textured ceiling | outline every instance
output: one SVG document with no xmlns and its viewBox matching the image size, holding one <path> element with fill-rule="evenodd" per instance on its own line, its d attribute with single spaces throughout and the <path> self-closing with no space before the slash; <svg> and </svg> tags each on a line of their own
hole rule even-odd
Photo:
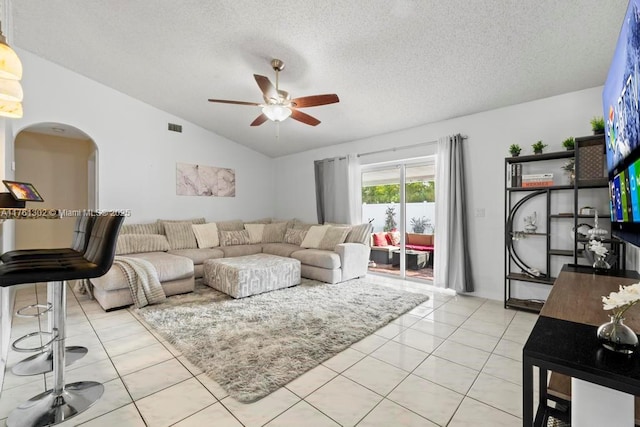
<svg viewBox="0 0 640 427">
<path fill-rule="evenodd" d="M 236 0 L 13 0 L 11 7 L 12 38 L 10 43 L 269 156 L 274 157 L 353 140 L 604 84 L 628 0 L 476 0 L 338 0 L 258 1 Z M 268 61 L 275 57 L 287 63 L 280 77 L 280 87 L 295 97 L 326 93 L 338 93 L 341 103 L 304 109 L 323 122 L 315 128 L 290 119 L 280 124 L 278 140 L 275 123 L 268 122 L 259 127 L 248 126 L 260 112 L 258 107 L 208 103 L 207 98 L 262 102 L 261 94 L 252 76 L 255 72 L 275 79 Z"/>
</svg>

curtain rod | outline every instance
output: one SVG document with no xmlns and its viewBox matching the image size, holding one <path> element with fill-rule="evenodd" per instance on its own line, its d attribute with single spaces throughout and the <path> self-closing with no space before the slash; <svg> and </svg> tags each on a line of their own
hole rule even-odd
<svg viewBox="0 0 640 427">
<path fill-rule="evenodd" d="M 361 153 L 357 154 L 357 157 L 362 157 L 377 154 L 389 152 L 394 152 L 398 150 L 401 150 L 426 146 L 436 144 L 438 140 L 423 142 L 405 146 L 396 147 L 369 152 Z M 339 160 L 343 160 L 347 159 L 348 158 L 345 156 L 329 159 L 325 159 L 329 161 Z M 464 140 L 468 139 L 468 136 L 463 135 L 462 138 Z"/>
<path fill-rule="evenodd" d="M 432 141 L 425 142 L 404 146 L 397 147 L 369 152 L 357 154 L 357 157 L 361 157 L 371 155 L 389 152 L 394 152 L 398 150 L 402 150 L 406 149 L 415 148 L 423 146 L 427 146 L 435 144 L 439 141 L 436 140 Z M 467 139 L 467 136 L 462 136 L 462 139 Z"/>
</svg>

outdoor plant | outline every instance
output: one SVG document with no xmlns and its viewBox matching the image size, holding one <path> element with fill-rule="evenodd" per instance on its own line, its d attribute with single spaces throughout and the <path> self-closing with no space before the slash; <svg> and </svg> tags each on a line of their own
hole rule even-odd
<svg viewBox="0 0 640 427">
<path fill-rule="evenodd" d="M 604 133 L 605 128 L 605 124 L 604 119 L 601 115 L 600 117 L 593 117 L 590 122 L 593 130 L 594 134 L 600 134 Z"/>
<path fill-rule="evenodd" d="M 573 137 L 569 137 L 562 142 L 562 145 L 568 150 L 573 150 L 575 146 L 575 141 Z"/>
<path fill-rule="evenodd" d="M 544 143 L 540 140 L 533 144 L 532 143 L 532 147 L 533 149 L 535 154 L 541 154 L 544 148 L 547 147 L 547 144 L 542 144 Z"/>
<path fill-rule="evenodd" d="M 395 220 L 395 207 L 391 206 L 386 209 L 385 214 L 385 224 L 383 228 L 383 231 L 388 232 L 392 231 L 397 228 L 397 224 Z"/>
<path fill-rule="evenodd" d="M 513 144 L 509 146 L 509 151 L 513 157 L 518 157 L 521 151 L 521 147 L 517 144 Z"/>
<path fill-rule="evenodd" d="M 424 233 L 427 226 L 431 222 L 424 216 L 420 218 L 412 217 L 410 221 L 411 226 L 414 233 L 422 234 Z"/>
</svg>

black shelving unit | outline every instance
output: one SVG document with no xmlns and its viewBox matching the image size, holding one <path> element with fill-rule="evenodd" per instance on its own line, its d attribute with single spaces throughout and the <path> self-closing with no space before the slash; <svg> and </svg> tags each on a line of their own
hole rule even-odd
<svg viewBox="0 0 640 427">
<path fill-rule="evenodd" d="M 603 136 L 599 135 L 580 138 L 576 138 L 575 150 L 505 158 L 505 275 L 504 304 L 505 308 L 513 308 L 537 312 L 541 310 L 544 300 L 525 300 L 512 297 L 512 282 L 520 282 L 553 285 L 555 278 L 551 274 L 551 257 L 563 257 L 577 265 L 585 262 L 583 244 L 588 243 L 588 239 L 582 239 L 575 231 L 572 249 L 552 248 L 551 222 L 565 222 L 569 233 L 571 226 L 576 231 L 581 222 L 593 220 L 595 215 L 579 215 L 580 191 L 604 188 L 596 191 L 608 191 L 608 180 L 604 175 L 605 171 L 603 162 L 601 177 L 594 177 L 592 170 L 581 177 L 580 172 L 584 172 L 585 168 L 580 166 L 580 154 L 584 152 L 583 147 L 590 147 L 588 154 L 593 154 L 594 150 L 605 149 Z M 556 185 L 540 187 L 517 187 L 510 184 L 511 165 L 548 161 L 575 158 L 576 175 L 573 185 Z M 529 274 L 523 266 L 528 268 L 526 261 L 517 252 L 512 238 L 515 231 L 519 236 L 545 239 L 545 248 L 546 260 L 544 269 L 538 277 Z M 541 220 L 545 221 L 545 233 L 525 233 L 514 228 L 515 212 L 531 200 L 543 198 L 546 205 L 546 215 L 542 218 L 538 217 L 538 223 L 542 224 Z M 602 240 L 617 255 L 615 268 L 624 269 L 625 248 L 622 241 L 612 238 Z M 563 198 L 567 197 L 568 202 L 572 199 L 573 213 L 560 213 L 552 210 L 552 196 L 556 192 Z M 609 221 L 608 212 L 598 218 L 604 222 Z M 514 201 L 513 193 L 520 193 L 519 199 Z"/>
</svg>

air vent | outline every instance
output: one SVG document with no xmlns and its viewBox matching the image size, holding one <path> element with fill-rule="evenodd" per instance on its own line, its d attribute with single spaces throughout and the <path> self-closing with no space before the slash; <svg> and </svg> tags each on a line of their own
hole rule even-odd
<svg viewBox="0 0 640 427">
<path fill-rule="evenodd" d="M 177 124 L 169 123 L 168 124 L 168 130 L 180 133 L 182 132 L 182 126 Z"/>
</svg>

